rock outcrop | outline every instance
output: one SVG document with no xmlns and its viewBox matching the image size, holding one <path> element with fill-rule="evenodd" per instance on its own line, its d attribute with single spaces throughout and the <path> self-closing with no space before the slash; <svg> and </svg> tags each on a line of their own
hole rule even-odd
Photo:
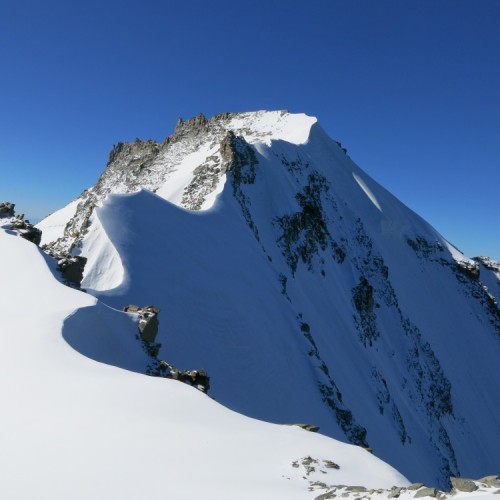
<svg viewBox="0 0 500 500">
<path fill-rule="evenodd" d="M 319 460 L 309 456 L 292 462 L 291 466 L 296 469 L 300 469 L 309 482 L 309 490 L 315 492 L 324 491 L 315 497 L 315 500 L 323 500 L 337 498 L 365 499 L 366 500 L 386 498 L 390 499 L 395 498 L 409 500 L 415 498 L 435 498 L 442 500 L 455 497 L 457 494 L 470 493 L 474 492 L 474 498 L 480 499 L 484 494 L 486 499 L 492 494 L 500 494 L 500 482 L 497 476 L 490 476 L 476 480 L 450 477 L 453 488 L 449 491 L 443 491 L 433 487 L 429 487 L 421 483 L 414 483 L 406 487 L 394 486 L 389 489 L 370 489 L 363 486 L 329 485 L 322 480 L 316 479 L 327 473 L 325 469 L 330 467 L 339 468 L 335 463 L 328 460 Z"/>
<path fill-rule="evenodd" d="M 40 243 L 42 234 L 41 230 L 37 228 L 26 219 L 25 220 L 24 214 L 19 215 L 15 215 L 15 204 L 10 202 L 0 203 L 0 218 L 9 220 L 7 222 L 2 224 L 3 228 L 15 233 L 16 233 L 23 238 L 33 243 L 38 246 Z"/>
<path fill-rule="evenodd" d="M 47 254 L 57 262 L 57 270 L 61 277 L 61 281 L 66 285 L 72 288 L 84 291 L 81 287 L 81 283 L 87 259 L 88 258 L 78 255 L 74 256 L 70 254 L 58 253 L 52 248 L 48 248 L 42 247 Z"/>
<path fill-rule="evenodd" d="M 138 327 L 139 333 L 138 337 L 141 341 L 145 351 L 153 361 L 147 369 L 147 375 L 173 379 L 190 385 L 207 394 L 210 387 L 210 379 L 207 373 L 204 369 L 198 370 L 183 370 L 175 367 L 166 361 L 158 359 L 158 354 L 162 345 L 155 342 L 158 333 L 159 325 L 158 315 L 160 311 L 158 307 L 151 305 L 141 307 L 132 304 L 124 307 L 124 312 L 136 314 L 139 318 Z"/>
<path fill-rule="evenodd" d="M 165 361 L 161 361 L 158 366 L 157 372 L 153 375 L 174 379 L 192 386 L 207 394 L 210 387 L 210 378 L 205 369 L 195 370 L 183 370 L 176 368 L 167 362 Z"/>
<path fill-rule="evenodd" d="M 3 228 L 37 245 L 40 245 L 42 235 L 42 231 L 29 222 L 29 220 L 25 219 L 24 214 L 18 215 L 15 214 L 15 204 L 10 202 L 0 203 L 0 219 L 4 219 Z M 43 248 L 47 254 L 57 261 L 57 270 L 60 273 L 63 283 L 73 288 L 80 289 L 80 285 L 83 278 L 83 272 L 87 259 L 82 256 L 73 256 L 69 254 L 61 254 L 57 253 L 51 248 Z"/>
<path fill-rule="evenodd" d="M 83 278 L 83 273 L 84 269 L 87 259 L 82 256 L 72 256 L 68 255 L 59 260 L 58 261 L 58 269 L 61 273 L 63 279 L 65 283 L 69 286 L 80 289 L 81 282 Z"/>
<path fill-rule="evenodd" d="M 301 428 L 310 432 L 318 432 L 320 428 L 318 426 L 310 424 L 296 423 L 298 424 L 291 424 L 293 425 Z"/>
<path fill-rule="evenodd" d="M 457 491 L 468 492 L 472 492 L 477 491 L 478 487 L 473 480 L 461 478 L 451 477 L 450 479 L 453 489 L 453 490 Z"/>
<path fill-rule="evenodd" d="M 139 319 L 139 322 L 138 326 L 141 340 L 148 343 L 153 343 L 155 340 L 158 333 L 159 324 L 158 315 L 160 311 L 158 307 L 151 305 L 141 307 L 134 305 L 129 305 L 124 308 L 124 312 L 134 313 L 138 315 Z"/>
<path fill-rule="evenodd" d="M 1 218 L 14 216 L 14 210 L 15 204 L 14 204 L 10 202 L 3 202 L 1 203 L 0 204 L 0 216 Z"/>
</svg>

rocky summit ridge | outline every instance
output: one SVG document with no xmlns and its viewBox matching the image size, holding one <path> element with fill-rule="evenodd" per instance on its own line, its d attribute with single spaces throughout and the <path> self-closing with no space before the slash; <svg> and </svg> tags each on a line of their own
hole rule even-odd
<svg viewBox="0 0 500 500">
<path fill-rule="evenodd" d="M 119 142 L 112 147 L 106 167 L 95 185 L 81 194 L 78 199 L 78 208 L 74 216 L 67 223 L 57 242 L 51 241 L 51 249 L 57 253 L 66 253 L 79 246 L 88 226 L 90 217 L 95 207 L 100 205 L 109 193 L 129 193 L 143 188 L 155 192 L 167 182 L 184 158 L 202 149 L 209 151 L 195 170 L 189 183 L 184 187 L 181 199 L 177 202 L 180 206 L 189 210 L 199 210 L 203 208 L 208 195 L 215 191 L 226 171 L 231 149 L 235 147 L 236 137 L 245 133 L 249 142 L 272 137 L 274 131 L 272 127 L 252 128 L 252 124 L 260 118 L 275 114 L 277 121 L 288 115 L 287 110 L 276 112 L 232 113 L 222 113 L 208 119 L 202 113 L 188 120 L 179 119 L 173 133 L 160 143 L 150 139 L 143 141 L 139 139 L 128 143 Z"/>
<path fill-rule="evenodd" d="M 241 413 L 278 423 L 303 422 L 320 426 L 321 432 L 369 448 L 415 481 L 449 489 L 451 477 L 480 477 L 500 470 L 500 452 L 494 438 L 500 427 L 499 391 L 500 323 L 500 266 L 487 258 L 469 259 L 350 160 L 340 143 L 328 137 L 314 118 L 281 111 L 223 114 L 208 119 L 201 115 L 186 121 L 179 120 L 173 133 L 161 143 L 138 140 L 113 146 L 106 168 L 95 185 L 73 202 L 38 224 L 46 251 L 78 255 L 87 259 L 82 285 L 117 310 L 134 303 L 157 305 L 162 311 L 162 324 L 156 340 L 162 345 L 161 359 L 169 359 L 177 366 L 204 366 L 210 374 L 211 395 Z M 126 368 L 126 358 L 115 362 Z M 77 314 L 70 321 L 82 321 Z"/>
</svg>

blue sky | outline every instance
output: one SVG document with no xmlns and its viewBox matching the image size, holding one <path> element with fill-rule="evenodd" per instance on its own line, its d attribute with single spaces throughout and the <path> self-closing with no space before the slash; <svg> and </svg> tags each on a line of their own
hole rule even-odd
<svg viewBox="0 0 500 500">
<path fill-rule="evenodd" d="M 231 111 L 285 109 L 317 116 L 328 133 L 347 147 L 350 156 L 369 174 L 437 228 L 448 239 L 468 255 L 486 254 L 500 261 L 500 0 L 331 0 L 175 1 L 17 1 L 0 2 L 0 201 L 14 201 L 19 211 L 37 219 L 63 206 L 96 181 L 105 166 L 111 146 L 118 141 L 153 138 L 161 141 L 173 131 L 177 118 Z"/>
</svg>

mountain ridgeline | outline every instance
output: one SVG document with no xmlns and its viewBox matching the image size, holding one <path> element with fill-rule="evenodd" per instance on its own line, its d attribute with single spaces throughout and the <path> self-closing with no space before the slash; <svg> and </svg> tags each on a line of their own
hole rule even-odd
<svg viewBox="0 0 500 500">
<path fill-rule="evenodd" d="M 156 342 L 161 344 L 159 357 L 180 367 L 201 366 L 210 374 L 211 396 L 235 410 L 270 422 L 319 424 L 322 433 L 365 447 L 400 470 L 407 477 L 445 488 L 451 476 L 478 477 L 500 471 L 500 449 L 496 440 L 500 426 L 500 313 L 497 302 L 500 295 L 500 265 L 486 257 L 467 258 L 430 226 L 361 170 L 338 143 L 327 136 L 314 118 L 284 111 L 245 113 L 226 113 L 207 119 L 202 115 L 178 123 L 173 134 L 161 143 L 138 140 L 113 146 L 106 168 L 95 185 L 70 204 L 41 222 L 42 242 L 49 253 L 80 255 L 87 259 L 81 287 L 117 309 L 131 303 L 156 304 L 163 312 Z"/>
</svg>

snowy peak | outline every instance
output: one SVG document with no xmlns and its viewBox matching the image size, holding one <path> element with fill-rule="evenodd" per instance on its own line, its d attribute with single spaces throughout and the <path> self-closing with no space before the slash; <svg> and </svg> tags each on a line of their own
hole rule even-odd
<svg viewBox="0 0 500 500">
<path fill-rule="evenodd" d="M 421 218 L 371 178 L 347 156 L 346 151 L 322 130 L 315 118 L 276 111 L 217 115 L 209 120 L 202 115 L 178 123 L 173 134 L 161 143 L 137 141 L 115 146 L 99 182 L 70 205 L 40 223 L 49 248 L 81 253 L 87 260 L 82 286 L 118 310 L 129 304 L 156 304 L 166 317 L 158 335 L 163 357 L 179 367 L 202 366 L 210 373 L 212 395 L 239 412 L 274 422 L 304 422 L 319 425 L 323 433 L 367 447 L 414 479 L 446 488 L 452 475 L 480 476 L 483 472 L 500 470 L 500 454 L 487 435 L 500 426 L 498 403 L 490 396 L 500 390 L 497 358 L 500 354 L 500 313 L 497 302 L 500 278 L 497 266 L 485 259 L 467 259 Z"/>
<path fill-rule="evenodd" d="M 173 134 L 159 144 L 152 140 L 142 141 L 138 139 L 130 143 L 117 143 L 111 150 L 106 168 L 95 186 L 83 192 L 79 198 L 77 213 L 64 228 L 60 225 L 61 214 L 56 212 L 41 223 L 42 230 L 48 230 L 49 239 L 44 239 L 42 243 L 53 242 L 56 235 L 60 240 L 57 245 L 60 252 L 68 252 L 80 245 L 89 223 L 90 217 L 95 207 L 101 205 L 108 193 L 129 193 L 144 188 L 154 192 L 172 203 L 190 210 L 209 209 L 224 187 L 226 169 L 222 166 L 221 143 L 229 132 L 250 144 L 270 145 L 271 141 L 285 141 L 295 144 L 305 143 L 309 139 L 310 129 L 317 119 L 301 114 L 291 114 L 286 111 L 259 111 L 248 113 L 223 113 L 208 119 L 201 114 L 184 122 L 180 117 Z"/>
<path fill-rule="evenodd" d="M 279 111 L 262 111 L 238 113 L 224 113 L 216 115 L 212 119 L 207 119 L 201 114 L 184 122 L 180 117 L 175 130 L 172 139 L 179 139 L 195 133 L 213 133 L 222 130 L 231 130 L 237 135 L 244 137 L 247 142 L 252 143 L 262 142 L 269 145 L 271 140 L 281 140 L 295 144 L 302 144 L 308 141 L 311 126 L 317 122 L 316 118 L 301 114 L 292 114 L 285 110 Z"/>
</svg>

